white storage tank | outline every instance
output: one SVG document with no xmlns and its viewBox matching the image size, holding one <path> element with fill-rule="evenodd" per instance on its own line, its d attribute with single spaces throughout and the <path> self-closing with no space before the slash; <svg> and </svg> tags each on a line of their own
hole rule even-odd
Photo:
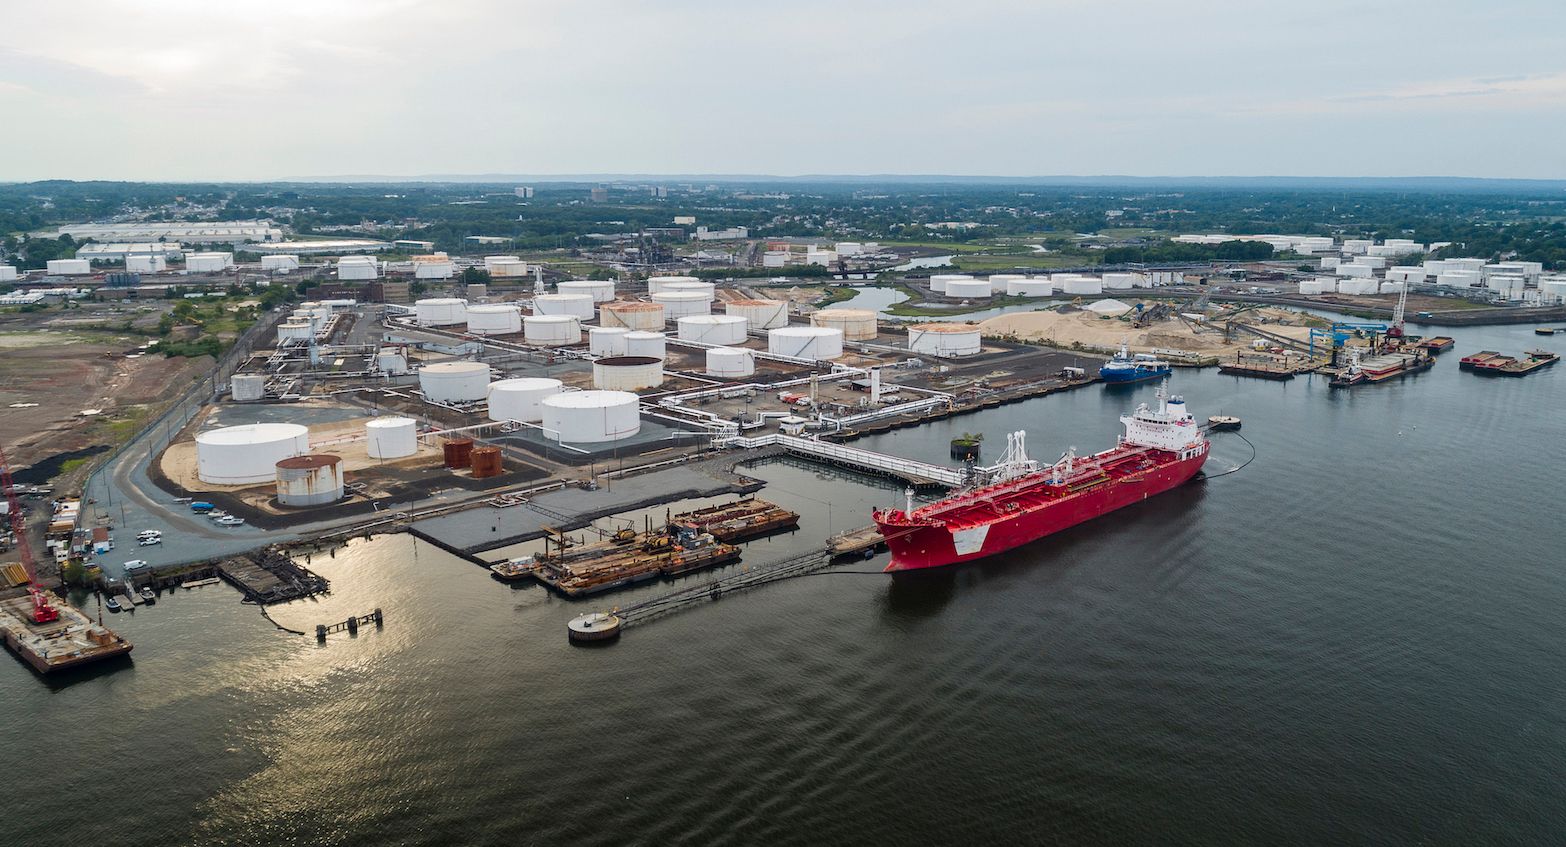
<svg viewBox="0 0 1566 847">
<path fill-rule="evenodd" d="M 414 455 L 418 450 L 417 425 L 415 419 L 399 416 L 381 416 L 366 422 L 367 453 L 370 458 L 379 459 L 396 459 Z"/>
<path fill-rule="evenodd" d="M 744 348 L 718 347 L 706 350 L 706 374 L 713 377 L 730 378 L 752 376 L 755 372 L 755 359 L 752 351 Z"/>
<path fill-rule="evenodd" d="M 233 252 L 200 252 L 191 254 L 186 257 L 186 270 L 193 272 L 220 272 L 233 266 Z"/>
<path fill-rule="evenodd" d="M 614 441 L 633 436 L 640 430 L 639 398 L 636 394 L 624 391 L 593 390 L 558 394 L 544 399 L 542 425 L 548 438 L 569 443 L 594 443 Z"/>
<path fill-rule="evenodd" d="M 126 255 L 125 260 L 125 268 L 127 272 L 155 273 L 167 270 L 167 261 L 164 255 L 152 255 Z"/>
<path fill-rule="evenodd" d="M 671 292 L 694 292 L 704 294 L 709 302 L 714 299 L 716 287 L 713 283 L 705 282 L 699 281 L 680 281 L 666 284 L 660 289 L 660 293 Z"/>
<path fill-rule="evenodd" d="M 340 258 L 336 267 L 339 280 L 370 280 L 378 278 L 379 274 L 378 262 L 374 258 L 363 256 L 353 256 Z"/>
<path fill-rule="evenodd" d="M 404 354 L 397 350 L 380 350 L 376 356 L 376 369 L 381 373 L 389 375 L 401 375 L 408 373 L 408 363 Z"/>
<path fill-rule="evenodd" d="M 911 351 L 928 355 L 944 357 L 971 355 L 980 352 L 981 346 L 980 331 L 977 326 L 953 323 L 929 323 L 911 326 L 908 331 L 908 346 Z"/>
<path fill-rule="evenodd" d="M 944 295 L 951 298 L 962 299 L 988 299 L 991 295 L 990 283 L 986 280 L 980 279 L 966 279 L 960 280 L 954 279 L 947 281 Z"/>
<path fill-rule="evenodd" d="M 299 256 L 288 254 L 261 255 L 261 267 L 262 271 L 285 273 L 299 269 Z"/>
<path fill-rule="evenodd" d="M 651 356 L 628 356 L 606 357 L 595 360 L 593 364 L 593 385 L 598 389 L 621 391 L 632 391 L 660 386 L 663 381 L 663 359 Z"/>
<path fill-rule="evenodd" d="M 589 327 L 588 332 L 589 353 L 599 356 L 619 356 L 627 354 L 627 347 L 626 336 L 629 331 L 623 327 Z"/>
<path fill-rule="evenodd" d="M 418 372 L 420 390 L 427 401 L 442 403 L 462 403 L 479 401 L 486 397 L 490 372 L 489 365 L 479 362 L 458 361 L 432 364 L 421 367 Z"/>
<path fill-rule="evenodd" d="M 615 293 L 614 282 L 609 280 L 573 280 L 560 282 L 557 286 L 557 293 L 563 294 L 584 295 L 591 297 L 595 304 L 609 302 L 615 300 Z"/>
<path fill-rule="evenodd" d="M 535 315 L 562 315 L 571 316 L 581 320 L 591 319 L 594 314 L 594 302 L 592 296 L 580 294 L 545 294 L 534 297 L 533 306 Z"/>
<path fill-rule="evenodd" d="M 768 334 L 768 348 L 770 353 L 798 358 L 818 360 L 828 360 L 841 357 L 843 353 L 843 332 L 835 328 L 813 327 L 794 327 L 790 326 L 771 330 Z"/>
<path fill-rule="evenodd" d="M 682 340 L 725 345 L 741 344 L 747 339 L 748 323 L 744 317 L 728 315 L 693 315 L 677 319 L 678 337 Z"/>
<path fill-rule="evenodd" d="M 1072 274 L 1064 274 L 1053 277 L 1052 281 L 1058 285 L 1062 293 L 1068 295 L 1101 295 L 1103 290 L 1102 280 L 1097 277 Z"/>
<path fill-rule="evenodd" d="M 56 259 L 46 261 L 46 274 L 51 275 L 83 275 L 92 273 L 90 260 L 84 259 Z"/>
<path fill-rule="evenodd" d="M 824 309 L 811 314 L 811 324 L 816 327 L 834 328 L 841 331 L 845 341 L 861 341 L 872 340 L 876 337 L 878 329 L 875 311 L 856 309 Z"/>
<path fill-rule="evenodd" d="M 1408 283 L 1402 281 L 1382 281 L 1378 287 L 1379 294 L 1394 294 L 1401 293 Z"/>
<path fill-rule="evenodd" d="M 277 337 L 278 343 L 290 341 L 308 341 L 314 337 L 315 329 L 311 322 L 290 320 L 279 324 L 277 330 Z"/>
<path fill-rule="evenodd" d="M 467 323 L 466 308 L 467 304 L 465 300 L 458 298 L 428 298 L 418 300 L 414 303 L 416 323 L 421 326 L 446 326 Z"/>
<path fill-rule="evenodd" d="M 606 327 L 621 327 L 631 330 L 645 330 L 650 331 L 661 330 L 665 323 L 665 310 L 663 304 L 628 301 L 616 301 L 601 305 L 598 310 L 600 325 Z"/>
<path fill-rule="evenodd" d="M 279 506 L 288 507 L 304 507 L 328 504 L 342 499 L 344 495 L 343 463 L 339 456 L 327 454 L 309 454 L 279 460 L 275 464 L 276 494 Z"/>
<path fill-rule="evenodd" d="M 682 283 L 695 283 L 701 281 L 693 276 L 652 276 L 647 281 L 649 294 L 655 294 L 661 292 L 667 285 Z"/>
<path fill-rule="evenodd" d="M 199 433 L 196 437 L 198 479 L 209 484 L 232 485 L 245 485 L 265 483 L 275 480 L 275 465 L 279 460 L 309 453 L 309 435 L 307 427 L 289 423 L 258 423 L 226 427 Z"/>
<path fill-rule="evenodd" d="M 1009 296 L 1039 297 L 1050 296 L 1054 290 L 1053 283 L 1046 277 L 1029 278 L 1025 277 L 1008 281 L 1006 292 Z"/>
<path fill-rule="evenodd" d="M 265 392 L 266 376 L 258 374 L 236 374 L 231 379 L 231 398 L 237 402 L 255 401 L 263 399 Z"/>
<path fill-rule="evenodd" d="M 15 281 L 19 278 L 18 273 L 18 269 L 13 265 L 0 265 L 0 282 Z"/>
<path fill-rule="evenodd" d="M 947 288 L 951 281 L 971 281 L 975 278 L 969 275 L 953 274 L 938 274 L 930 276 L 930 287 L 932 292 L 940 294 L 946 293 Z"/>
<path fill-rule="evenodd" d="M 522 330 L 522 318 L 520 310 L 517 306 L 509 304 L 482 304 L 468 306 L 466 310 L 467 318 L 467 330 L 470 334 L 481 335 L 493 335 L 517 333 Z"/>
<path fill-rule="evenodd" d="M 559 379 L 545 378 L 514 378 L 497 381 L 488 385 L 488 418 L 493 421 L 506 421 L 511 420 L 534 423 L 542 421 L 542 400 L 562 392 L 563 383 Z"/>
<path fill-rule="evenodd" d="M 626 345 L 626 355 L 635 356 L 645 356 L 663 359 L 666 354 L 666 337 L 662 332 L 630 331 L 625 335 Z"/>
<path fill-rule="evenodd" d="M 662 305 L 668 318 L 673 319 L 693 315 L 703 315 L 710 314 L 711 296 L 697 291 L 662 291 L 651 295 L 653 301 Z"/>
<path fill-rule="evenodd" d="M 788 325 L 788 305 L 782 301 L 767 299 L 727 300 L 724 305 L 725 313 L 746 318 L 750 329 L 765 330 Z"/>
<path fill-rule="evenodd" d="M 530 344 L 545 346 L 562 346 L 580 343 L 581 339 L 580 319 L 573 315 L 533 315 L 523 318 L 525 340 Z"/>
<path fill-rule="evenodd" d="M 1013 281 L 1029 279 L 1026 275 L 1016 274 L 992 274 L 987 279 L 992 294 L 1003 294 L 1008 293 L 1010 286 Z"/>
<path fill-rule="evenodd" d="M 1133 273 L 1114 272 L 1102 274 L 1102 284 L 1105 289 L 1118 290 L 1125 290 L 1137 287 L 1141 287 L 1140 282 L 1140 275 Z"/>
</svg>

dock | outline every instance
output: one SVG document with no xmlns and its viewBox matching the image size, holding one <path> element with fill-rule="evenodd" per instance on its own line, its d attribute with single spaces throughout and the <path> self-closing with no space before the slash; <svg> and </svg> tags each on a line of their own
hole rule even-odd
<svg viewBox="0 0 1566 847">
<path fill-rule="evenodd" d="M 31 622 L 32 600 L 28 595 L 0 600 L 0 635 L 8 648 L 17 654 L 40 674 L 47 674 L 128 655 L 134 647 L 127 639 L 93 621 L 80 611 L 62 603 L 54 603 L 59 615 L 57 620 L 38 625 Z"/>
<path fill-rule="evenodd" d="M 304 598 L 329 591 L 329 581 L 300 565 L 276 547 L 241 556 L 223 560 L 216 565 L 219 577 L 239 589 L 248 601 L 266 605 Z"/>
<path fill-rule="evenodd" d="M 722 441 L 722 446 L 750 449 L 765 447 L 778 447 L 790 454 L 864 473 L 898 479 L 917 490 L 956 487 L 963 482 L 964 474 L 961 469 L 931 464 L 833 443 L 807 438 L 777 434 L 769 434 L 752 438 L 731 437 Z"/>
<path fill-rule="evenodd" d="M 827 541 L 827 551 L 829 556 L 834 558 L 857 554 L 862 555 L 867 558 L 886 542 L 878 527 L 871 525 L 835 535 Z"/>
<path fill-rule="evenodd" d="M 798 529 L 799 514 L 769 502 L 753 498 L 745 498 L 735 502 L 673 515 L 668 522 L 707 532 L 722 542 L 731 543 L 758 538 L 782 531 Z"/>
</svg>

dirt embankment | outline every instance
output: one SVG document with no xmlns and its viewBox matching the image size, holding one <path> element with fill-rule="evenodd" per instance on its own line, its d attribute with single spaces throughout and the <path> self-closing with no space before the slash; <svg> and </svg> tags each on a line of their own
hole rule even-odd
<svg viewBox="0 0 1566 847">
<path fill-rule="evenodd" d="M 1134 351 L 1149 351 L 1155 349 L 1175 349 L 1196 352 L 1219 352 L 1251 346 L 1252 336 L 1237 334 L 1232 342 L 1226 342 L 1221 329 L 1179 319 L 1159 320 L 1144 328 L 1135 327 L 1130 321 L 1104 317 L 1085 311 L 1067 313 L 1038 311 L 1002 315 L 980 322 L 981 331 L 987 336 L 1014 337 L 1020 340 L 1044 342 L 1056 347 L 1070 348 L 1076 345 L 1101 349 L 1118 347 L 1123 341 Z M 1308 337 L 1308 326 L 1283 324 L 1278 321 L 1301 322 L 1300 316 L 1281 310 L 1268 310 L 1247 317 L 1270 332 L 1304 340 Z"/>
</svg>

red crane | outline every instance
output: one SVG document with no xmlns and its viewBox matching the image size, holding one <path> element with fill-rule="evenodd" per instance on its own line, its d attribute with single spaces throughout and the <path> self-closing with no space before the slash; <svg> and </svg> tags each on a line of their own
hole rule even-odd
<svg viewBox="0 0 1566 847">
<path fill-rule="evenodd" d="M 32 622 L 36 624 L 50 623 L 59 619 L 59 611 L 53 607 L 45 593 L 37 587 L 37 571 L 28 540 L 20 502 L 15 492 L 9 461 L 0 447 L 0 486 L 8 506 L 8 517 L 18 551 L 30 585 L 29 590 L 32 602 Z"/>
</svg>

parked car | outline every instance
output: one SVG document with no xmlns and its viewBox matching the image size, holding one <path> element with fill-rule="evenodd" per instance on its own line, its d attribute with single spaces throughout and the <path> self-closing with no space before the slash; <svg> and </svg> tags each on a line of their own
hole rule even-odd
<svg viewBox="0 0 1566 847">
<path fill-rule="evenodd" d="M 161 544 L 161 535 L 155 535 L 153 536 L 145 536 L 138 539 L 138 546 L 149 546 Z"/>
<path fill-rule="evenodd" d="M 125 571 L 128 572 L 144 569 L 149 566 L 147 560 L 141 560 L 140 559 L 127 561 L 123 566 Z"/>
</svg>

